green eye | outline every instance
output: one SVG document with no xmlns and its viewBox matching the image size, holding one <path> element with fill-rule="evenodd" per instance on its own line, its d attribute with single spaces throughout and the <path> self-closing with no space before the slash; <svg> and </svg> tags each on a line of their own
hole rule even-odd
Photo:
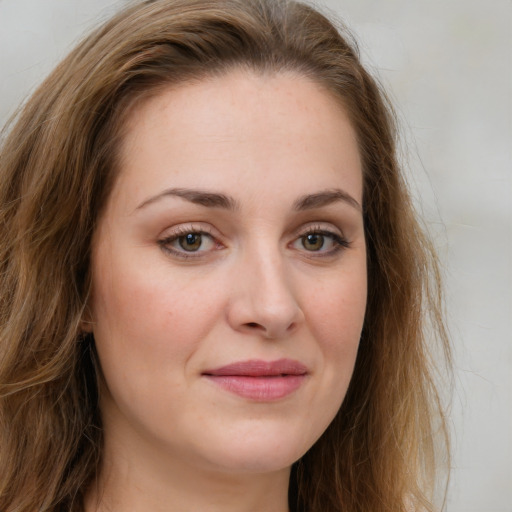
<svg viewBox="0 0 512 512">
<path fill-rule="evenodd" d="M 321 250 L 324 246 L 325 240 L 324 235 L 319 233 L 314 233 L 303 236 L 301 239 L 303 247 L 308 251 L 317 251 Z"/>
</svg>

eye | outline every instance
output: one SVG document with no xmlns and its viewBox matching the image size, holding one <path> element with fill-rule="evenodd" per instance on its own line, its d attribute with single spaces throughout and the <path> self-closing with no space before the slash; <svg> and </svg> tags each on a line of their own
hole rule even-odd
<svg viewBox="0 0 512 512">
<path fill-rule="evenodd" d="M 200 250 L 204 245 L 208 245 L 208 241 L 212 241 L 206 237 L 204 233 L 196 233 L 192 232 L 185 235 L 177 237 L 174 242 L 177 242 L 180 248 L 188 252 L 196 252 Z"/>
<path fill-rule="evenodd" d="M 187 228 L 180 229 L 168 236 L 158 242 L 162 250 L 175 256 L 183 258 L 198 257 L 215 250 L 222 248 L 221 244 L 209 233 L 201 229 Z"/>
<path fill-rule="evenodd" d="M 349 247 L 348 241 L 342 236 L 334 232 L 322 229 L 314 228 L 303 234 L 291 244 L 294 249 L 305 251 L 308 253 L 317 253 L 318 256 L 326 256 L 333 255 L 343 248 Z"/>
<path fill-rule="evenodd" d="M 324 246 L 326 242 L 326 238 L 329 239 L 326 236 L 320 233 L 312 233 L 301 237 L 301 241 L 302 245 L 306 250 L 311 251 L 320 251 Z"/>
</svg>

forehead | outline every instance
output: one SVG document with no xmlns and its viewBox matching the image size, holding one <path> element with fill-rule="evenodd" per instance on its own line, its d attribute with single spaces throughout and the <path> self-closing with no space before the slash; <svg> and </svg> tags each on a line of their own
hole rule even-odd
<svg viewBox="0 0 512 512">
<path fill-rule="evenodd" d="M 299 181 L 305 187 L 330 188 L 334 180 L 341 180 L 360 201 L 362 193 L 362 174 L 356 135 L 340 101 L 313 81 L 295 73 L 266 74 L 237 70 L 222 76 L 211 77 L 196 83 L 172 86 L 147 99 L 135 108 L 128 118 L 121 150 L 120 182 L 131 181 L 135 190 L 147 189 L 151 180 L 169 186 L 200 186 L 212 188 L 264 182 L 277 186 L 287 183 L 289 187 Z"/>
</svg>

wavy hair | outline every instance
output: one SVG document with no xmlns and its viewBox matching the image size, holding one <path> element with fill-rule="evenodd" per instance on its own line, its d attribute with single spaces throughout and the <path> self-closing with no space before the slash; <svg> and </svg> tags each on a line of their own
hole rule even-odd
<svg viewBox="0 0 512 512">
<path fill-rule="evenodd" d="M 357 50 L 346 30 L 336 26 L 311 6 L 289 0 L 150 0 L 133 2 L 78 45 L 49 76 L 20 111 L 3 140 L 0 151 L 0 506 L 2 512 L 82 511 L 84 496 L 101 463 L 103 442 L 97 383 L 100 373 L 92 337 L 80 332 L 90 288 L 90 246 L 95 227 L 119 169 L 119 145 L 129 110 L 145 98 L 173 84 L 195 81 L 240 67 L 270 74 L 291 70 L 314 81 L 344 105 L 356 132 L 363 162 L 365 235 L 367 241 L 369 294 L 366 315 L 354 374 L 347 395 L 336 417 L 318 441 L 292 468 L 289 497 L 292 512 L 399 512 L 435 509 L 432 501 L 438 454 L 447 457 L 446 425 L 434 378 L 441 361 L 449 361 L 449 346 L 443 323 L 438 266 L 434 251 L 418 223 L 397 161 L 395 119 L 382 90 L 361 64 Z M 437 438 L 444 442 L 442 452 L 435 449 Z"/>
</svg>

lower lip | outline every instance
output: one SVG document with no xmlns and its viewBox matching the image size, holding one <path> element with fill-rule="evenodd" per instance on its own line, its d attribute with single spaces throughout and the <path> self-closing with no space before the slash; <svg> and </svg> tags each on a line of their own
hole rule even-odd
<svg viewBox="0 0 512 512">
<path fill-rule="evenodd" d="M 286 397 L 298 389 L 304 381 L 306 374 L 302 375 L 268 376 L 254 376 L 222 375 L 204 375 L 210 380 L 214 382 L 222 388 L 239 396 L 255 401 L 265 402 L 277 400 Z"/>
</svg>

